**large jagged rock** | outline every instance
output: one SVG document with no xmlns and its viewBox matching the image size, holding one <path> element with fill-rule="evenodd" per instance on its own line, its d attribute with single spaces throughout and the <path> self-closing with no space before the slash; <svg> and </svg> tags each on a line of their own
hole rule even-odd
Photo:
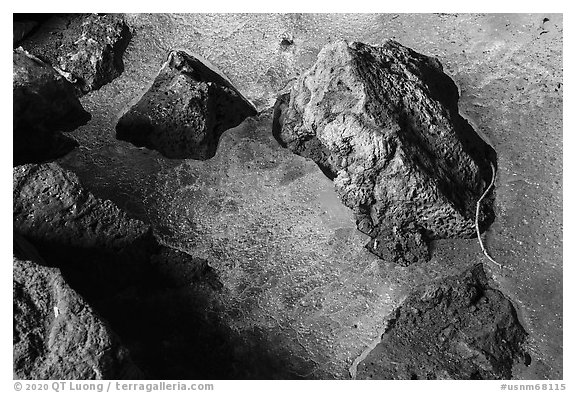
<svg viewBox="0 0 576 393">
<path fill-rule="evenodd" d="M 397 311 L 396 318 L 391 321 L 380 342 L 359 365 L 357 378 L 362 379 L 511 379 L 513 362 L 530 357 L 521 349 L 527 334 L 519 322 L 513 305 L 501 292 L 491 287 L 481 264 L 477 264 L 460 275 L 446 278 L 424 286 L 410 294 Z"/>
<path fill-rule="evenodd" d="M 116 127 L 116 137 L 134 144 L 156 150 L 165 156 L 171 158 L 190 158 L 203 160 L 214 156 L 220 136 L 224 131 L 241 123 L 245 118 L 256 114 L 254 107 L 233 87 L 231 83 L 198 59 L 182 51 L 171 51 L 151 87 L 135 105 L 121 117 Z"/>
<path fill-rule="evenodd" d="M 13 171 L 13 210 L 14 228 L 17 233 L 24 236 L 38 248 L 44 258 L 62 269 L 73 288 L 82 288 L 82 294 L 97 294 L 107 290 L 112 291 L 139 281 L 147 268 L 150 254 L 156 252 L 159 246 L 153 237 L 149 226 L 138 220 L 130 218 L 111 201 L 97 198 L 83 187 L 74 173 L 65 170 L 55 163 L 48 163 L 40 165 L 32 164 L 15 167 Z"/>
<path fill-rule="evenodd" d="M 126 348 L 122 346 L 117 337 L 110 328 L 95 312 L 65 281 L 58 269 L 40 265 L 38 260 L 22 259 L 15 256 L 13 260 L 13 337 L 14 377 L 18 379 L 72 379 L 76 380 L 95 379 L 138 379 L 142 374 L 132 361 Z M 30 250 L 31 246 L 19 238 L 17 247 L 22 254 L 22 248 Z"/>
<path fill-rule="evenodd" d="M 139 220 L 130 218 L 111 201 L 99 199 L 83 187 L 76 175 L 55 163 L 46 163 L 41 165 L 29 164 L 13 168 L 13 204 L 14 226 L 17 231 L 31 240 L 39 240 L 76 247 L 98 247 L 114 249 L 120 249 L 140 239 L 149 237 L 150 227 Z"/>
<path fill-rule="evenodd" d="M 38 33 L 22 43 L 23 47 L 32 53 L 48 62 L 78 88 L 79 94 L 84 94 L 97 89 L 110 82 L 121 74 L 124 69 L 122 57 L 131 37 L 129 28 L 120 14 L 60 15 L 45 23 Z"/>
<path fill-rule="evenodd" d="M 78 144 L 74 141 L 62 135 L 59 131 L 71 131 L 90 120 L 90 114 L 85 111 L 75 95 L 73 86 L 50 66 L 21 48 L 13 50 L 13 116 L 14 156 L 13 160 L 15 165 L 31 162 L 38 162 L 64 155 Z"/>
<path fill-rule="evenodd" d="M 333 179 L 337 191 L 344 204 L 355 211 L 358 229 L 374 239 L 366 246 L 375 254 L 404 265 L 429 258 L 426 241 L 442 238 L 469 237 L 475 235 L 475 205 L 491 178 L 490 162 L 495 162 L 495 153 L 458 113 L 458 88 L 444 72 L 438 60 L 417 53 L 391 40 L 379 47 L 356 43 L 339 42 L 323 47 L 314 66 L 301 76 L 289 94 L 281 96 L 275 108 L 274 135 L 281 144 L 296 153 L 314 160 L 327 175 Z M 481 206 L 480 225 L 485 228 L 492 218 L 491 197 Z"/>
<path fill-rule="evenodd" d="M 192 359 L 194 366 L 203 365 L 205 354 L 197 349 L 224 345 L 219 334 L 212 331 L 216 322 L 206 320 L 209 306 L 201 299 L 189 301 L 190 292 L 209 293 L 223 289 L 218 276 L 205 260 L 159 244 L 154 237 L 150 225 L 129 217 L 110 201 L 99 199 L 83 187 L 77 176 L 54 163 L 38 165 L 23 165 L 13 169 L 14 237 L 33 244 L 38 251 L 36 259 L 42 258 L 47 266 L 57 267 L 69 285 L 78 293 L 104 318 L 108 321 L 130 351 L 131 357 L 147 377 L 161 375 L 176 378 L 190 363 L 181 364 L 183 359 Z M 37 341 L 32 335 L 37 329 L 36 325 L 24 322 L 19 334 Z M 17 349 L 20 354 L 15 369 L 24 368 L 31 358 L 26 349 Z M 45 378 L 59 379 L 65 376 L 52 367 L 42 371 Z M 63 357 L 72 356 L 72 362 L 77 354 L 72 347 L 60 348 L 58 354 Z M 25 282 L 43 289 L 41 279 L 34 276 Z M 85 314 L 80 314 L 88 329 L 92 329 L 92 323 Z M 34 310 L 23 312 L 23 318 L 31 318 L 38 313 Z M 195 331 L 200 325 L 207 333 Z M 111 364 L 119 373 L 121 365 Z M 110 380 L 122 377 L 109 375 Z M 78 335 L 86 335 L 80 329 Z M 82 365 L 78 373 L 85 371 Z"/>
</svg>

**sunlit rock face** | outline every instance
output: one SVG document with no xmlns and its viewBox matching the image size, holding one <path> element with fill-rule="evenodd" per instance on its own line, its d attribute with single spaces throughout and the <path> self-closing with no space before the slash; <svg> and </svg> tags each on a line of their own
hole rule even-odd
<svg viewBox="0 0 576 393">
<path fill-rule="evenodd" d="M 475 205 L 491 177 L 490 163 L 495 160 L 495 153 L 458 113 L 458 88 L 444 72 L 438 60 L 420 54 L 393 41 L 387 41 L 383 46 L 370 46 L 358 42 L 350 44 L 343 41 L 323 47 L 314 66 L 301 76 L 288 95 L 282 96 L 276 106 L 276 123 L 274 133 L 281 143 L 296 153 L 314 160 L 333 181 L 343 203 L 354 210 L 358 228 L 374 239 L 366 246 L 376 255 L 403 265 L 429 259 L 427 241 L 434 239 L 474 236 L 475 230 Z M 492 203 L 484 203 L 480 220 L 484 225 L 493 217 Z"/>
<path fill-rule="evenodd" d="M 220 136 L 224 131 L 241 123 L 245 118 L 257 114 L 254 108 L 227 80 L 198 59 L 182 51 L 171 51 L 168 56 L 153 84 L 140 100 L 121 118 L 116 126 L 116 135 L 118 139 L 128 141 L 138 146 L 144 146 L 158 151 L 168 158 L 190 158 L 204 160 L 214 156 Z"/>
<path fill-rule="evenodd" d="M 29 51 L 49 63 L 71 82 L 77 88 L 77 92 L 81 95 L 100 88 L 118 77 L 124 71 L 123 55 L 131 37 L 131 32 L 122 15 L 118 14 L 89 14 L 87 15 L 63 15 L 55 16 L 44 24 L 34 36 L 22 42 L 22 46 Z M 50 27 L 48 35 L 43 31 Z"/>
<path fill-rule="evenodd" d="M 13 290 L 14 336 L 13 340 L 14 376 L 19 379 L 138 379 L 143 375 L 132 361 L 128 352 L 107 324 L 82 297 L 67 284 L 59 269 L 42 265 L 43 261 L 38 260 L 31 245 L 20 238 L 18 248 L 19 257 L 13 258 Z"/>
</svg>

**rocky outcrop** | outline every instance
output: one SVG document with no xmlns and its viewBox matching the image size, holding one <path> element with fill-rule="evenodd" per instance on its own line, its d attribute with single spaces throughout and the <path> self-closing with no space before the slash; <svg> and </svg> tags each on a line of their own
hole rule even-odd
<svg viewBox="0 0 576 393">
<path fill-rule="evenodd" d="M 64 136 L 59 131 L 71 131 L 90 120 L 90 114 L 85 111 L 75 95 L 72 85 L 47 64 L 18 47 L 13 53 L 13 111 L 14 165 L 31 162 L 38 162 L 64 155 L 78 144 L 74 141 Z"/>
<path fill-rule="evenodd" d="M 38 37 L 23 43 L 24 48 L 39 57 L 48 62 L 77 87 L 80 95 L 97 89 L 110 82 L 121 74 L 124 69 L 122 57 L 131 37 L 131 33 L 121 14 L 90 14 L 88 15 L 60 15 L 45 23 L 44 29 L 38 33 Z"/>
<path fill-rule="evenodd" d="M 526 356 L 522 348 L 526 333 L 519 322 L 513 305 L 501 292 L 491 287 L 481 264 L 477 264 L 458 276 L 449 277 L 424 286 L 410 294 L 397 311 L 395 319 L 390 322 L 382 340 L 359 365 L 357 378 L 362 379 L 511 379 L 513 362 Z"/>
<path fill-rule="evenodd" d="M 41 261 L 21 255 L 13 258 L 13 337 L 14 377 L 18 379 L 72 379 L 76 380 L 95 379 L 135 379 L 140 377 L 141 373 L 131 360 L 127 349 L 120 344 L 119 340 L 109 327 L 95 312 L 65 281 L 59 269 L 41 265 Z M 31 246 L 21 239 L 16 239 L 18 253 L 25 254 L 31 250 Z"/>
<path fill-rule="evenodd" d="M 316 64 L 301 76 L 288 95 L 281 97 L 277 103 L 273 133 L 279 142 L 297 154 L 310 158 L 332 179 L 343 203 L 354 210 L 358 229 L 372 237 L 367 247 L 375 254 L 403 265 L 428 259 L 427 242 L 432 239 L 470 237 L 475 235 L 475 205 L 491 177 L 491 163 L 495 162 L 495 153 L 458 113 L 458 88 L 444 72 L 438 60 L 417 53 L 393 41 L 378 47 L 357 43 L 340 42 L 326 46 L 319 54 Z M 490 197 L 481 208 L 480 225 L 485 228 L 493 217 Z"/>
<path fill-rule="evenodd" d="M 214 156 L 220 135 L 226 130 L 239 124 L 247 117 L 257 114 L 254 107 L 224 78 L 198 59 L 182 51 L 171 51 L 168 56 L 153 84 L 140 100 L 121 117 L 116 127 L 116 138 L 130 142 L 137 146 L 145 147 L 156 150 L 168 158 L 190 158 L 204 160 Z"/>
</svg>

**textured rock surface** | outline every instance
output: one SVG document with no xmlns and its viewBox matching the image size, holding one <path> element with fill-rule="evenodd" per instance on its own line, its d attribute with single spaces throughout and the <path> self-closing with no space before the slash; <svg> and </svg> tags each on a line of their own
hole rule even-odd
<svg viewBox="0 0 576 393">
<path fill-rule="evenodd" d="M 427 285 L 415 291 L 402 303 L 383 336 L 381 341 L 358 366 L 358 379 L 511 379 L 513 362 L 525 356 L 521 346 L 527 334 L 518 321 L 513 304 L 499 291 L 490 287 L 485 273 L 481 264 L 477 264 L 459 276 L 449 277 Z"/>
<path fill-rule="evenodd" d="M 97 247 L 121 249 L 148 235 L 149 227 L 140 221 L 130 218 L 109 200 L 100 200 L 83 187 L 75 174 L 64 169 L 55 163 L 46 163 L 38 165 L 32 164 L 15 167 L 13 171 L 13 202 L 14 226 L 17 231 L 31 239 L 78 247 Z"/>
<path fill-rule="evenodd" d="M 415 284 L 462 272 L 464 262 L 471 264 L 486 261 L 475 239 L 449 239 L 434 241 L 430 262 L 404 268 L 379 260 L 361 247 L 369 239 L 356 229 L 354 218 L 336 196 L 333 183 L 319 171 L 316 164 L 280 147 L 275 140 L 268 141 L 272 121 L 262 120 L 252 133 L 243 132 L 244 125 L 224 133 L 218 148 L 219 165 L 213 168 L 209 161 L 197 161 L 193 174 L 187 167 L 168 170 L 181 162 L 164 159 L 159 153 L 117 141 L 113 131 L 120 108 L 143 94 L 154 79 L 170 47 L 197 53 L 222 69 L 238 89 L 262 110 L 268 108 L 288 81 L 313 66 L 322 46 L 339 38 L 379 45 L 390 37 L 422 53 L 435 54 L 461 90 L 460 110 L 493 144 L 499 156 L 495 192 L 496 219 L 484 235 L 486 246 L 498 261 L 515 271 L 492 269 L 498 288 L 514 302 L 527 332 L 533 361 L 529 367 L 517 366 L 512 377 L 520 379 L 562 379 L 563 358 L 562 341 L 562 69 L 563 27 L 562 14 L 182 14 L 129 14 L 125 18 L 135 33 L 125 55 L 126 71 L 110 85 L 81 98 L 95 119 L 73 133 L 82 146 L 58 161 L 73 170 L 88 188 L 141 218 L 147 215 L 145 202 L 154 192 L 151 175 L 164 169 L 166 181 L 180 181 L 182 186 L 165 188 L 165 197 L 175 199 L 164 215 L 176 232 L 171 242 L 181 250 L 203 245 L 197 255 L 219 270 L 231 272 L 221 277 L 225 293 L 232 288 L 223 303 L 230 308 L 221 318 L 242 334 L 229 342 L 231 350 L 217 360 L 205 358 L 191 367 L 181 361 L 177 370 L 165 365 L 165 371 L 184 375 L 192 370 L 199 378 L 218 372 L 220 377 L 248 371 L 244 361 L 230 366 L 230 355 L 239 344 L 254 340 L 249 329 L 271 336 L 269 344 L 288 349 L 296 355 L 279 358 L 281 370 L 293 369 L 297 353 L 310 361 L 297 371 L 310 377 L 347 378 L 351 362 L 367 345 L 382 334 L 383 321 L 405 298 Z M 149 315 L 169 328 L 170 324 L 142 305 L 142 321 L 151 326 Z M 180 313 L 174 312 L 174 321 L 180 321 L 179 334 L 200 334 L 199 329 L 186 329 Z M 281 39 L 287 30 L 295 43 L 284 50 Z M 175 303 L 168 293 L 157 311 Z M 292 307 L 305 295 L 306 307 Z M 197 237 L 194 229 L 203 234 L 207 229 L 213 235 Z M 318 371 L 313 373 L 311 359 L 318 362 Z M 197 189 L 189 190 L 193 178 L 197 178 Z M 186 355 L 185 345 L 175 347 Z M 260 292 L 258 306 L 253 299 Z M 164 357 L 154 359 L 162 365 Z"/>
<path fill-rule="evenodd" d="M 28 162 L 37 162 L 62 155 L 69 151 L 77 144 L 70 139 L 63 136 L 59 131 L 70 131 L 90 120 L 90 115 L 85 111 L 75 95 L 72 85 L 47 64 L 18 47 L 13 53 L 13 106 L 14 164 L 20 164 Z"/>
<path fill-rule="evenodd" d="M 417 53 L 393 41 L 389 41 L 379 47 L 356 43 L 337 42 L 322 49 L 315 65 L 301 77 L 291 91 L 289 101 L 285 95 L 276 106 L 278 119 L 274 133 L 280 142 L 296 153 L 313 159 L 334 182 L 342 202 L 355 211 L 358 229 L 374 238 L 366 247 L 386 260 L 393 260 L 403 265 L 428 259 L 427 241 L 440 238 L 471 237 L 475 234 L 475 205 L 491 177 L 490 162 L 495 161 L 495 153 L 458 113 L 458 89 L 437 60 Z M 481 223 L 488 222 L 493 214 L 490 202 L 483 205 Z"/>
<path fill-rule="evenodd" d="M 22 45 L 32 53 L 50 63 L 83 93 L 98 89 L 114 79 L 122 73 L 124 68 L 122 57 L 131 37 L 130 31 L 121 14 L 108 14 L 72 15 L 65 14 L 57 16 L 46 22 L 36 34 L 43 38 L 23 41 Z"/>
<path fill-rule="evenodd" d="M 154 252 L 158 246 L 154 240 L 149 226 L 128 216 L 110 201 L 99 199 L 82 187 L 76 175 L 63 169 L 56 163 L 32 164 L 15 167 L 13 171 L 13 211 L 14 229 L 33 243 L 44 257 L 63 269 L 74 288 L 81 287 L 85 294 L 101 293 L 105 288 L 111 289 L 120 288 L 138 280 L 145 270 L 150 252 Z"/>
<path fill-rule="evenodd" d="M 205 259 L 191 257 L 185 253 L 162 246 L 154 239 L 149 225 L 131 218 L 110 201 L 97 198 L 80 184 L 76 175 L 54 163 L 38 165 L 25 165 L 13 168 L 14 234 L 20 241 L 16 249 L 28 240 L 38 248 L 36 259 L 41 255 L 46 265 L 59 268 L 67 283 L 110 323 L 131 353 L 134 361 L 147 377 L 162 376 L 178 377 L 190 373 L 185 367 L 192 367 L 194 377 L 204 376 L 206 353 L 210 348 L 228 346 L 228 342 L 222 342 L 222 327 L 217 317 L 208 314 L 209 306 L 202 299 L 223 286 Z M 15 345 L 15 351 L 21 354 L 16 367 L 32 369 L 35 363 L 28 353 L 30 345 L 25 342 L 26 348 Z M 65 378 L 49 361 L 48 368 L 37 371 L 29 377 Z M 78 316 L 86 323 L 87 333 L 79 329 L 78 335 L 89 335 L 95 328 L 86 315 L 92 309 L 87 309 Z M 132 378 L 124 373 L 122 364 L 109 363 L 101 367 L 111 367 L 120 374 L 108 378 Z M 58 354 L 76 362 L 76 352 L 69 347 L 58 348 Z M 20 329 L 23 335 L 36 331 L 36 327 L 24 322 Z M 21 313 L 25 322 L 39 313 L 32 310 Z M 29 279 L 30 285 L 42 286 L 42 280 L 35 275 Z M 87 361 L 86 365 L 79 366 L 78 373 L 84 373 L 91 363 Z M 226 352 L 220 352 L 217 357 L 221 363 Z M 70 374 L 80 380 L 83 374 Z M 99 338 L 103 345 L 107 345 L 104 338 Z M 78 340 L 77 335 L 72 335 L 71 340 Z M 203 330 L 196 333 L 199 325 Z M 95 350 L 95 357 L 101 353 Z"/>
<path fill-rule="evenodd" d="M 109 327 L 95 312 L 65 281 L 59 269 L 42 266 L 38 260 L 32 261 L 25 257 L 21 259 L 13 257 L 13 335 L 14 377 L 18 379 L 137 379 L 141 374 L 131 360 L 129 354 Z M 16 249 L 30 251 L 31 246 L 20 240 Z"/>
<path fill-rule="evenodd" d="M 239 124 L 247 117 L 257 114 L 254 107 L 224 78 L 211 69 L 200 60 L 182 51 L 171 51 L 168 56 L 153 84 L 136 105 L 129 110 L 119 121 L 116 127 L 116 135 L 118 139 L 128 141 L 138 146 L 142 146 L 157 150 L 168 158 L 183 158 L 206 159 L 214 156 L 220 135 L 226 130 Z"/>
</svg>

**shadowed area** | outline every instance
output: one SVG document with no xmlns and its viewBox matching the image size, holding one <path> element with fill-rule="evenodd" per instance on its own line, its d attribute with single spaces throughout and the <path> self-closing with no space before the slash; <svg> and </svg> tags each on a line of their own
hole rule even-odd
<svg viewBox="0 0 576 393">
<path fill-rule="evenodd" d="M 208 328 L 195 332 L 190 326 L 205 317 L 194 308 L 208 309 L 209 322 L 198 322 L 199 326 L 215 326 L 210 345 L 236 349 L 236 359 L 249 359 L 248 348 L 257 348 L 264 363 L 245 367 L 256 375 L 284 375 L 323 378 L 349 378 L 348 368 L 374 340 L 380 337 L 391 314 L 417 285 L 454 274 L 485 259 L 475 239 L 433 241 L 430 263 L 401 267 L 379 260 L 361 247 L 369 239 L 356 230 L 354 216 L 335 195 L 332 182 L 314 164 L 283 149 L 272 136 L 272 107 L 279 92 L 313 64 L 321 47 L 338 38 L 378 45 L 390 37 L 419 52 L 437 56 L 460 90 L 460 112 L 468 123 L 489 139 L 498 154 L 498 177 L 495 190 L 495 220 L 484 236 L 490 253 L 508 269 L 496 271 L 486 267 L 498 290 L 511 300 L 527 333 L 532 365 L 514 365 L 513 376 L 520 379 L 562 378 L 562 17 L 558 15 L 327 15 L 202 15 L 133 14 L 124 16 L 135 33 L 124 55 L 125 70 L 116 80 L 81 98 L 82 106 L 93 115 L 91 121 L 70 134 L 81 146 L 57 161 L 77 174 L 94 194 L 110 199 L 133 216 L 151 223 L 157 237 L 173 248 L 189 254 L 193 261 L 206 260 L 223 287 L 216 291 L 209 285 L 172 295 L 168 289 L 151 290 L 149 300 L 142 291 L 127 292 L 123 307 L 110 306 L 110 315 L 126 341 L 132 333 L 142 343 L 150 337 L 193 337 L 180 347 L 157 341 L 149 353 L 140 351 L 143 367 L 170 376 L 157 359 L 180 353 L 183 364 L 198 365 L 198 372 L 220 372 L 207 366 L 219 362 L 218 354 L 206 361 L 180 349 L 201 345 Z M 222 69 L 239 90 L 265 113 L 223 133 L 215 156 L 205 161 L 167 159 L 157 153 L 114 139 L 116 120 L 149 89 L 167 52 L 174 47 L 199 54 Z M 148 331 L 135 331 L 117 315 L 130 312 L 134 321 L 153 321 Z M 183 324 L 171 329 L 161 318 L 183 313 Z M 229 361 L 221 368 L 230 374 L 243 375 Z M 173 314 L 166 306 L 171 297 L 182 311 Z M 138 298 L 158 314 L 148 316 L 146 308 L 137 308 Z M 284 32 L 290 32 L 292 45 L 282 45 Z M 139 343 L 127 344 L 137 352 Z"/>
</svg>

